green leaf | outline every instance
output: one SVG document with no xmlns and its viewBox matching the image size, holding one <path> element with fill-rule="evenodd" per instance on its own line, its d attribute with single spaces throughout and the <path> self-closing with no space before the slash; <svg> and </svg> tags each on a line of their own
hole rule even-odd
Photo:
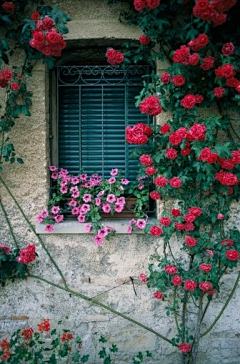
<svg viewBox="0 0 240 364">
<path fill-rule="evenodd" d="M 17 162 L 20 164 L 24 164 L 24 162 L 22 158 L 17 158 Z"/>
<path fill-rule="evenodd" d="M 29 110 L 27 106 L 23 105 L 21 107 L 21 112 L 26 116 L 31 116 L 31 112 Z"/>
</svg>

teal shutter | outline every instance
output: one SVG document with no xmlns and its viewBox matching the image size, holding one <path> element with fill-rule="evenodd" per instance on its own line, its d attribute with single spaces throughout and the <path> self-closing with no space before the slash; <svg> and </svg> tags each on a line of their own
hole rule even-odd
<svg viewBox="0 0 240 364">
<path fill-rule="evenodd" d="M 66 67 L 58 67 L 58 159 L 60 168 L 66 168 L 73 174 L 84 172 L 89 174 L 98 173 L 107 178 L 112 168 L 117 168 L 121 170 L 123 176 L 131 180 L 136 180 L 138 160 L 131 158 L 132 146 L 125 142 L 125 130 L 127 125 L 133 125 L 138 122 L 149 123 L 148 117 L 140 113 L 139 109 L 135 108 L 135 97 L 142 88 L 142 75 L 148 72 L 147 68 L 130 66 L 124 71 L 108 66 L 80 67 Z"/>
</svg>

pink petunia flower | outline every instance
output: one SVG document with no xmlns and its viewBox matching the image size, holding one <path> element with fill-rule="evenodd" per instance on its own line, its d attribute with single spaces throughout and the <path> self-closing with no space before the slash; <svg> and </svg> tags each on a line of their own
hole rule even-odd
<svg viewBox="0 0 240 364">
<path fill-rule="evenodd" d="M 138 219 L 135 226 L 136 226 L 136 228 L 140 229 L 144 229 L 146 225 L 146 221 L 143 219 Z"/>
<path fill-rule="evenodd" d="M 108 179 L 109 184 L 112 184 L 116 182 L 116 178 L 114 177 L 110 177 L 112 178 Z"/>
<path fill-rule="evenodd" d="M 54 172 L 58 171 L 58 168 L 55 166 L 51 166 L 49 167 L 50 171 Z"/>
<path fill-rule="evenodd" d="M 64 219 L 64 215 L 61 214 L 61 215 L 54 216 L 56 217 L 54 218 L 57 224 L 58 223 L 59 223 L 63 221 Z"/>
<path fill-rule="evenodd" d="M 97 197 L 96 199 L 95 197 L 95 206 L 100 206 L 101 204 L 101 199 Z"/>
<path fill-rule="evenodd" d="M 88 174 L 81 174 L 80 177 L 81 181 L 86 181 L 88 176 L 86 175 Z"/>
<path fill-rule="evenodd" d="M 82 199 L 84 199 L 82 200 L 86 203 L 90 202 L 92 198 L 91 194 L 84 194 Z"/>
<path fill-rule="evenodd" d="M 111 210 L 111 208 L 109 204 L 107 203 L 103 203 L 102 205 L 102 209 L 105 213 L 109 213 Z"/>
<path fill-rule="evenodd" d="M 59 210 L 60 212 L 60 207 L 58 206 L 53 206 L 51 210 L 52 214 L 54 214 L 54 215 L 58 214 Z"/>
<path fill-rule="evenodd" d="M 80 223 L 84 223 L 85 221 L 85 216 L 83 215 L 79 215 L 78 218 L 77 218 Z"/>
<path fill-rule="evenodd" d="M 40 214 L 43 219 L 47 217 L 48 215 L 48 211 L 45 209 L 43 210 L 42 211 Z"/>
<path fill-rule="evenodd" d="M 116 176 L 118 173 L 118 169 L 112 169 L 110 173 L 111 176 Z"/>
<path fill-rule="evenodd" d="M 125 205 L 126 199 L 125 201 L 125 197 L 121 197 L 117 198 L 117 201 L 116 202 L 121 204 L 124 205 Z"/>
<path fill-rule="evenodd" d="M 114 207 L 114 210 L 118 213 L 122 212 L 124 208 L 124 205 L 120 204 L 121 203 L 116 203 Z"/>
<path fill-rule="evenodd" d="M 53 225 L 51 224 L 46 224 L 45 231 L 50 232 L 52 232 L 54 229 Z"/>
<path fill-rule="evenodd" d="M 92 224 L 90 223 L 86 223 L 88 224 L 85 224 L 84 228 L 84 232 L 87 233 L 89 233 L 90 232 L 92 228 Z"/>
<path fill-rule="evenodd" d="M 60 188 L 60 192 L 63 194 L 65 194 L 69 191 L 68 190 L 67 186 L 63 186 Z"/>
<path fill-rule="evenodd" d="M 38 223 L 42 223 L 43 222 L 43 218 L 41 214 L 39 214 L 38 216 L 37 214 L 36 220 Z"/>
<path fill-rule="evenodd" d="M 68 205 L 72 207 L 76 207 L 77 205 L 77 201 L 76 201 L 72 199 L 68 204 Z"/>
<path fill-rule="evenodd" d="M 108 230 L 105 226 L 104 228 L 102 228 L 98 230 L 98 235 L 97 233 L 98 236 L 103 238 L 107 236 L 108 234 Z"/>
<path fill-rule="evenodd" d="M 116 196 L 113 194 L 109 194 L 107 197 L 107 202 L 110 203 L 114 203 L 116 200 Z"/>
<path fill-rule="evenodd" d="M 130 181 L 124 178 L 122 180 L 121 178 L 121 182 L 123 185 L 127 185 L 131 182 Z"/>
<path fill-rule="evenodd" d="M 127 231 L 127 233 L 131 234 L 133 230 L 133 227 L 132 226 L 128 226 Z"/>
<path fill-rule="evenodd" d="M 103 243 L 103 238 L 97 235 L 95 235 L 94 240 L 97 246 L 98 245 L 102 245 Z"/>
<path fill-rule="evenodd" d="M 72 215 L 78 215 L 80 212 L 78 207 L 74 207 L 71 211 Z"/>
<path fill-rule="evenodd" d="M 53 180 L 57 180 L 58 178 L 58 173 L 57 172 L 53 172 L 51 175 L 51 177 Z"/>
</svg>

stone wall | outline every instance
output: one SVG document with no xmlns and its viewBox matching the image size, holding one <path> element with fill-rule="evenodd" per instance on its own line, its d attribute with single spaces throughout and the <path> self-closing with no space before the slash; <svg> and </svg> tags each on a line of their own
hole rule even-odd
<svg viewBox="0 0 240 364">
<path fill-rule="evenodd" d="M 139 273 L 147 270 L 149 256 L 156 251 L 161 251 L 161 239 L 136 234 L 132 235 L 120 234 L 102 246 L 96 246 L 91 235 L 69 233 L 63 234 L 41 234 L 44 242 L 66 277 L 67 282 L 72 289 L 92 297 L 131 317 L 171 338 L 174 334 L 172 318 L 167 318 L 160 302 L 152 298 L 152 292 L 138 279 Z M 180 363 L 181 355 L 167 343 L 141 328 L 105 310 L 42 282 L 30 278 L 25 281 L 12 283 L 1 289 L 0 302 L 0 338 L 16 329 L 25 327 L 47 317 L 56 322 L 61 318 L 68 328 L 72 329 L 82 337 L 86 349 L 93 349 L 92 333 L 99 331 L 120 347 L 117 364 L 130 363 L 132 355 L 141 350 L 149 350 L 154 354 L 150 364 L 162 363 L 167 364 Z M 49 127 L 48 102 L 48 70 L 40 63 L 35 66 L 32 78 L 28 80 L 29 88 L 33 93 L 32 118 L 19 118 L 11 134 L 17 151 L 24 160 L 24 165 L 16 165 L 7 166 L 1 175 L 10 188 L 28 217 L 34 225 L 37 213 L 46 206 L 49 195 L 49 177 L 48 173 L 49 157 L 48 133 Z M 87 44 L 93 39 L 97 42 L 110 45 L 120 39 L 137 39 L 141 33 L 139 29 L 118 23 L 118 13 L 125 5 L 108 6 L 106 0 L 60 0 L 56 3 L 73 19 L 69 24 L 69 33 L 65 36 L 69 44 Z M 240 324 L 239 309 L 240 295 L 238 291 L 213 331 L 202 340 L 199 357 L 199 364 L 238 364 L 240 359 Z M 11 220 L 15 232 L 21 246 L 31 243 L 36 243 L 39 257 L 32 265 L 32 272 L 60 285 L 61 278 L 16 208 L 2 186 L 0 190 L 2 200 Z M 12 243 L 3 215 L 0 214 L 1 242 Z M 224 301 L 221 297 L 206 317 L 206 328 L 221 308 Z M 235 277 L 226 276 L 223 291 L 227 291 L 232 287 Z M 236 222 L 239 209 L 235 205 L 233 222 Z M 134 279 L 136 294 L 135 294 L 130 276 Z"/>
</svg>

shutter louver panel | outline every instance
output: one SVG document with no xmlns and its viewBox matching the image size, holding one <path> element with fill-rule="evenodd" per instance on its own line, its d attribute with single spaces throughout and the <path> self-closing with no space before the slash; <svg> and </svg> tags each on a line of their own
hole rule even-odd
<svg viewBox="0 0 240 364">
<path fill-rule="evenodd" d="M 59 95 L 58 100 L 58 145 L 59 167 L 66 168 L 72 173 L 77 174 L 83 171 L 89 174 L 98 173 L 105 177 L 109 177 L 109 173 L 113 167 L 122 170 L 122 175 L 131 180 L 135 180 L 138 168 L 138 160 L 132 158 L 131 153 L 135 146 L 129 145 L 125 140 L 125 130 L 127 125 L 131 126 L 138 122 L 148 123 L 148 117 L 140 113 L 139 109 L 135 108 L 135 96 L 138 95 L 142 87 L 142 77 L 134 71 L 136 68 L 131 68 L 130 72 L 123 77 L 123 71 L 119 70 L 116 73 L 116 68 L 107 67 L 108 72 L 104 73 L 106 68 L 102 66 L 93 67 L 93 72 L 88 71 L 88 74 L 81 78 L 74 77 L 71 72 L 69 78 L 65 75 L 64 81 L 60 80 L 58 86 Z M 79 71 L 83 72 L 85 68 L 79 66 Z M 101 77 L 95 73 L 101 71 Z M 73 78 L 75 84 L 70 83 Z M 75 72 L 78 67 L 74 67 Z M 67 70 L 70 68 L 66 66 Z"/>
</svg>

